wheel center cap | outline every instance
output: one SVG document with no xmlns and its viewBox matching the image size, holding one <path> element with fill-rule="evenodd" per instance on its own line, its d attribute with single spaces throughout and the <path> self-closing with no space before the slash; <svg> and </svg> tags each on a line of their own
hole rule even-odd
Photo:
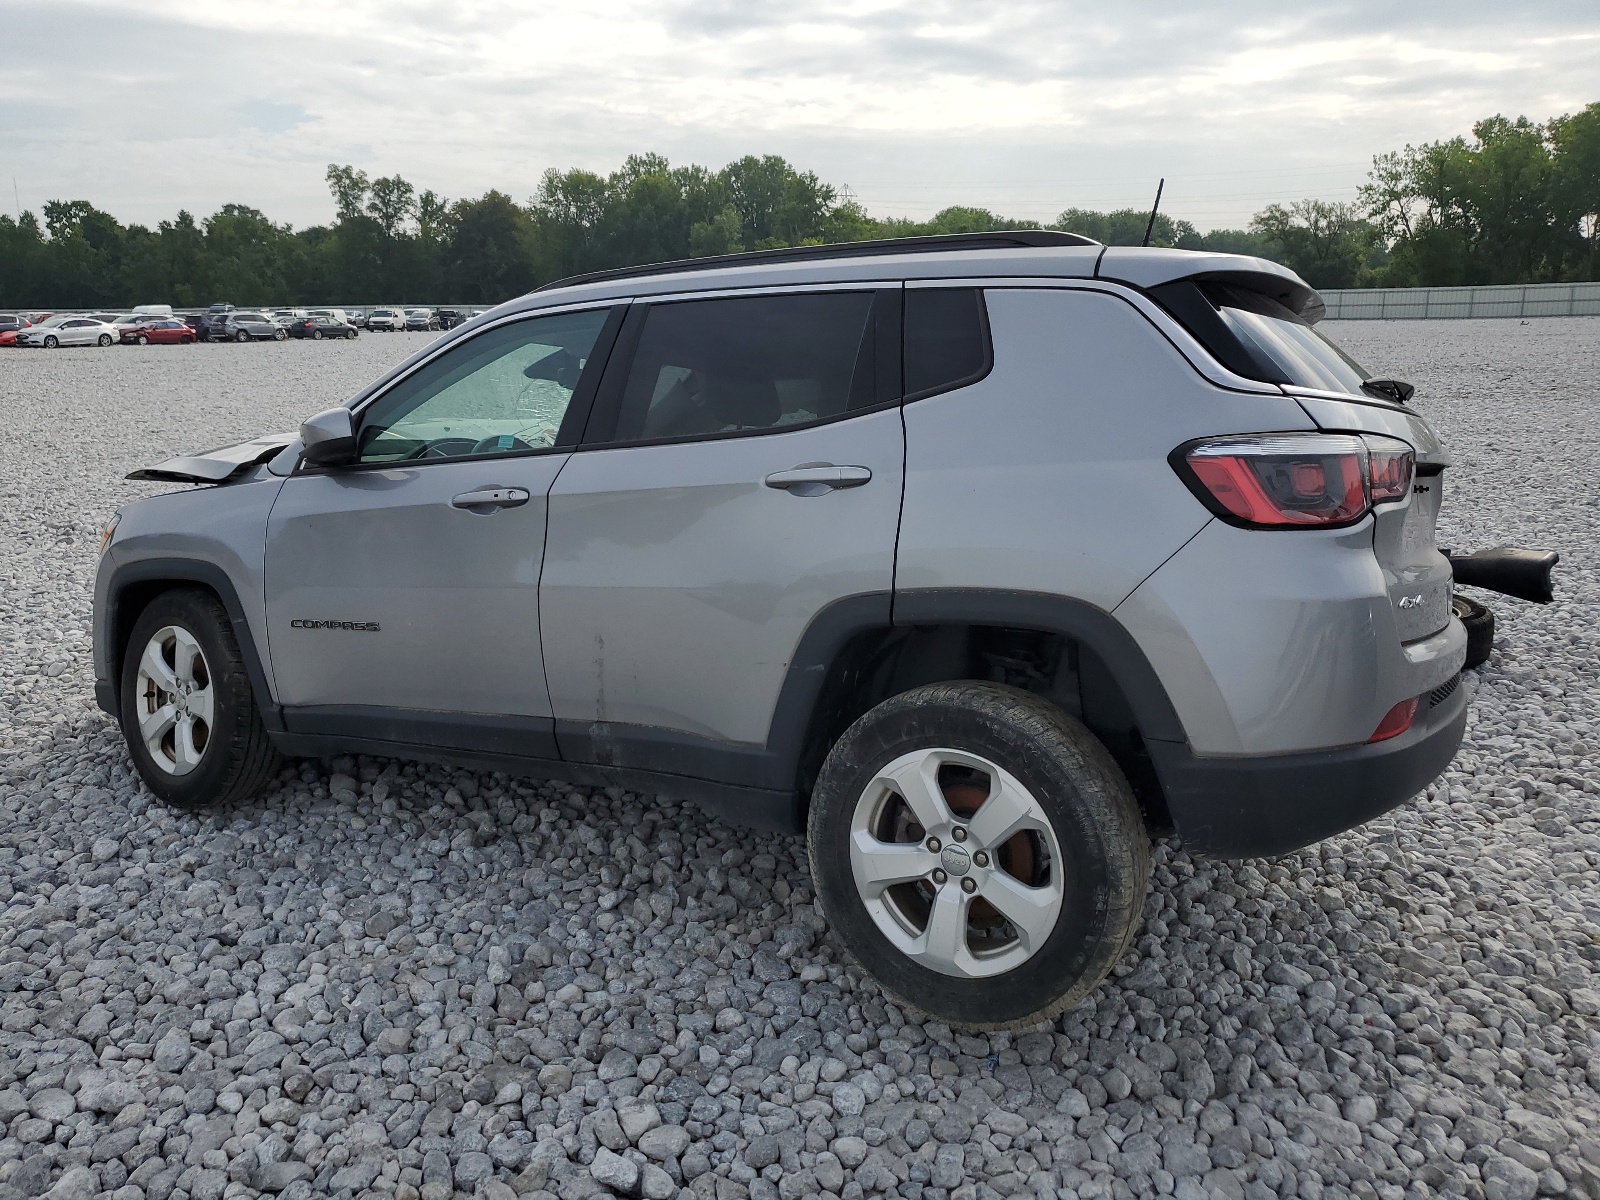
<svg viewBox="0 0 1600 1200">
<path fill-rule="evenodd" d="M 971 864 L 971 859 L 967 850 L 960 846 L 951 844 L 944 847 L 941 852 L 940 860 L 943 867 L 951 876 L 964 876 L 969 871 Z"/>
</svg>

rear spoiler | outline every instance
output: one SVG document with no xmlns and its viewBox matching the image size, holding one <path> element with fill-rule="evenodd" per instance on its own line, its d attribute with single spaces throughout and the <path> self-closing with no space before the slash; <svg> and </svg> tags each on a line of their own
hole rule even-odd
<svg viewBox="0 0 1600 1200">
<path fill-rule="evenodd" d="M 126 476 L 127 480 L 203 484 L 220 484 L 228 482 L 253 466 L 275 456 L 297 439 L 297 434 L 266 435 L 247 442 L 215 449 L 196 455 L 169 459 L 154 466 L 133 471 Z"/>
</svg>

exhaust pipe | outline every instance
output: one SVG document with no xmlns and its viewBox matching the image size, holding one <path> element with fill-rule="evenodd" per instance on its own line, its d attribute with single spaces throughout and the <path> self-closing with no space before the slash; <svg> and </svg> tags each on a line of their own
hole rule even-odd
<svg viewBox="0 0 1600 1200">
<path fill-rule="evenodd" d="M 1455 583 L 1478 587 L 1535 603 L 1550 603 L 1553 599 L 1552 568 L 1561 560 L 1558 552 L 1509 547 L 1500 547 L 1467 554 L 1454 554 L 1448 550 L 1442 551 L 1450 561 Z"/>
</svg>

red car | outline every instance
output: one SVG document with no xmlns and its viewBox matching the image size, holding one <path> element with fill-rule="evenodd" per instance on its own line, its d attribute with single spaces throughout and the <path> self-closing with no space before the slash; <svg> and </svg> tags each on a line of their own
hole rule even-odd
<svg viewBox="0 0 1600 1200">
<path fill-rule="evenodd" d="M 194 342 L 198 339 L 195 330 L 179 319 L 165 319 L 128 329 L 121 336 L 122 344 L 178 344 Z"/>
<path fill-rule="evenodd" d="M 33 324 L 28 318 L 20 314 L 10 314 L 0 313 L 0 347 L 15 346 L 18 333 Z"/>
</svg>

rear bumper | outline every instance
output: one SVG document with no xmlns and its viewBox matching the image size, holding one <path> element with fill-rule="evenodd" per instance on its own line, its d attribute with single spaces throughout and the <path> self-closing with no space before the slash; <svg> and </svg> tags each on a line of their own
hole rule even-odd
<svg viewBox="0 0 1600 1200">
<path fill-rule="evenodd" d="M 1417 795 L 1449 765 L 1462 741 L 1467 715 L 1466 687 L 1460 686 L 1420 715 L 1407 733 L 1380 743 L 1294 754 L 1244 757 L 1205 757 L 1194 755 L 1185 744 L 1152 740 L 1146 743 L 1163 786 L 1170 816 L 1186 848 L 1225 858 L 1267 857 L 1287 853 L 1360 825 Z"/>
</svg>

